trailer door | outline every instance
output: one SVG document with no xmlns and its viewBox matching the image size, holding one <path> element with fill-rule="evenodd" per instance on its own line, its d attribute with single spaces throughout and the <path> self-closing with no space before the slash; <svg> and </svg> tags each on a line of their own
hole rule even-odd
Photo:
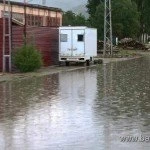
<svg viewBox="0 0 150 150">
<path fill-rule="evenodd" d="M 77 56 L 81 57 L 85 55 L 85 30 L 72 30 L 72 40 L 73 38 L 72 43 L 72 56 L 74 56 L 79 57 Z"/>
<path fill-rule="evenodd" d="M 71 30 L 67 30 L 63 29 L 65 30 L 60 30 L 60 56 L 71 56 L 72 54 L 72 31 Z"/>
</svg>

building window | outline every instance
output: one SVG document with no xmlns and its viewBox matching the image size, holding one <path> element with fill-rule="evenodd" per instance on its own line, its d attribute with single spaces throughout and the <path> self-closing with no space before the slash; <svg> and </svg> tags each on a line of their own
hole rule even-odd
<svg viewBox="0 0 150 150">
<path fill-rule="evenodd" d="M 66 34 L 61 34 L 60 37 L 60 41 L 63 42 L 67 42 L 68 40 L 68 35 Z"/>
<path fill-rule="evenodd" d="M 77 41 L 79 42 L 83 42 L 84 40 L 84 35 L 82 34 L 78 34 L 80 35 L 76 35 L 78 36 Z"/>
<path fill-rule="evenodd" d="M 12 18 L 15 19 L 21 23 L 23 23 L 24 18 L 24 14 L 18 13 L 16 13 L 12 12 Z"/>
</svg>

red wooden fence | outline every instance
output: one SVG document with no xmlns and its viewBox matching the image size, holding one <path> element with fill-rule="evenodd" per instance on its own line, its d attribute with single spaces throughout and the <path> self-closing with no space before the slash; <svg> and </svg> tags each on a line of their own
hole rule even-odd
<svg viewBox="0 0 150 150">
<path fill-rule="evenodd" d="M 43 61 L 44 66 L 48 66 L 58 64 L 58 55 L 59 41 L 59 37 L 58 28 L 46 27 L 27 27 L 27 44 L 32 44 L 40 51 L 42 55 Z M 13 24 L 12 29 L 12 52 L 14 53 L 17 49 L 23 45 L 24 37 L 23 30 L 24 32 L 24 27 L 18 26 L 14 26 Z M 2 71 L 2 56 L 3 34 L 2 35 L 3 27 L 3 23 L 1 19 L 0 20 L 0 71 Z"/>
</svg>

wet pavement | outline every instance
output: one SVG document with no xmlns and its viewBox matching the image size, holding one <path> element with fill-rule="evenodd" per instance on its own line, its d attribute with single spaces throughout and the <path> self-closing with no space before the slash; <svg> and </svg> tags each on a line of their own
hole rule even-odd
<svg viewBox="0 0 150 150">
<path fill-rule="evenodd" d="M 149 150 L 150 148 L 150 102 L 150 57 L 146 57 L 138 59 L 120 62 L 116 62 L 100 65 L 90 68 L 84 68 L 67 72 L 62 72 L 43 77 L 33 77 L 33 78 L 16 81 L 0 83 L 0 150 Z M 129 141 L 128 137 L 138 138 L 138 140 L 132 139 Z"/>
</svg>

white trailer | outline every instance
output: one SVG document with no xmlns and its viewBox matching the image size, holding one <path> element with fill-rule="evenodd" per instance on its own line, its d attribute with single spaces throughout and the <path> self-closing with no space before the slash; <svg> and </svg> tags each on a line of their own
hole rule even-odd
<svg viewBox="0 0 150 150">
<path fill-rule="evenodd" d="M 88 66 L 91 60 L 92 61 L 93 61 L 93 57 L 96 56 L 97 56 L 97 29 L 93 28 L 83 27 L 85 26 L 78 27 L 68 26 L 66 27 L 60 27 L 59 30 L 59 62 L 66 62 L 66 65 L 69 65 L 69 62 L 86 62 Z"/>
</svg>

